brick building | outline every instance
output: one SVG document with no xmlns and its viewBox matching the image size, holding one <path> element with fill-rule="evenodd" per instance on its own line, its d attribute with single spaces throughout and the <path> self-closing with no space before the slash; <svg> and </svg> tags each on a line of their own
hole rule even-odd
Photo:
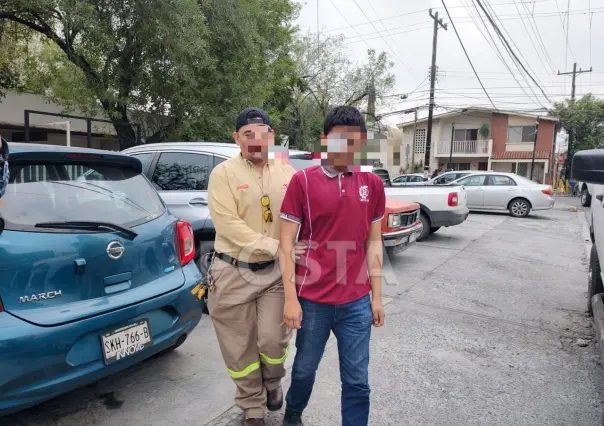
<svg viewBox="0 0 604 426">
<path fill-rule="evenodd" d="M 538 182 L 551 183 L 553 175 L 553 158 L 555 150 L 555 136 L 557 132 L 557 119 L 553 117 L 498 111 L 481 108 L 468 107 L 458 112 L 451 112 L 434 116 L 432 132 L 432 146 L 429 166 L 431 171 L 437 168 L 442 171 L 448 168 L 459 170 L 489 170 L 515 173 L 530 179 L 533 150 L 535 146 L 535 163 L 532 179 Z M 407 122 L 397 125 L 403 132 L 403 140 L 401 148 L 403 168 L 410 171 L 413 166 L 423 162 L 426 144 L 427 117 L 414 122 Z M 539 123 L 536 147 L 534 140 L 537 119 Z"/>
</svg>

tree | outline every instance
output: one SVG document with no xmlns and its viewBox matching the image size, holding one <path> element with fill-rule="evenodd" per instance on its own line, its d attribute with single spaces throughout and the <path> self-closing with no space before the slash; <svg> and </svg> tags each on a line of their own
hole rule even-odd
<svg viewBox="0 0 604 426">
<path fill-rule="evenodd" d="M 568 133 L 573 135 L 573 141 L 568 151 L 567 157 L 570 165 L 572 157 L 577 151 L 596 148 L 604 139 L 604 100 L 598 99 L 591 94 L 587 94 L 580 99 L 575 101 L 569 100 L 555 104 L 552 114 L 560 119 L 560 124 Z"/>
<path fill-rule="evenodd" d="M 60 52 L 63 56 L 54 56 L 52 61 L 42 61 L 47 76 L 59 69 L 63 78 L 70 75 L 71 93 L 88 92 L 94 95 L 94 102 L 88 102 L 103 111 L 113 123 L 122 148 L 134 145 L 136 138 L 130 115 L 147 114 L 165 118 L 165 122 L 151 140 L 160 138 L 181 123 L 195 107 L 191 93 L 199 93 L 202 89 L 197 78 L 212 64 L 207 54 L 206 34 L 208 26 L 196 0 L 136 0 L 129 2 L 109 0 L 4 0 L 0 2 L 0 18 L 3 22 L 12 21 L 38 33 L 53 46 L 47 53 Z"/>
<path fill-rule="evenodd" d="M 279 129 L 290 136 L 291 144 L 297 148 L 311 150 L 318 143 L 324 117 L 334 105 L 352 105 L 364 110 L 372 86 L 378 98 L 391 90 L 394 85 L 394 76 L 389 72 L 393 65 L 384 52 L 379 54 L 373 50 L 368 50 L 367 63 L 359 65 L 350 63 L 343 36 L 321 38 L 309 33 L 304 35 L 299 35 L 292 51 L 298 75 L 300 79 L 294 87 L 293 101 L 289 109 L 289 118 Z"/>
</svg>

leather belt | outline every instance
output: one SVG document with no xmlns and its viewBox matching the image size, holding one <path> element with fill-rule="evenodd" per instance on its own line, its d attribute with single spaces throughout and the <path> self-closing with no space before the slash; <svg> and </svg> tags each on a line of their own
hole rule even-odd
<svg viewBox="0 0 604 426">
<path fill-rule="evenodd" d="M 252 263 L 243 262 L 230 256 L 223 253 L 215 252 L 215 256 L 221 260 L 233 266 L 246 268 L 251 270 L 255 272 L 256 271 L 262 270 L 274 264 L 276 262 L 273 260 L 264 262 Z"/>
</svg>

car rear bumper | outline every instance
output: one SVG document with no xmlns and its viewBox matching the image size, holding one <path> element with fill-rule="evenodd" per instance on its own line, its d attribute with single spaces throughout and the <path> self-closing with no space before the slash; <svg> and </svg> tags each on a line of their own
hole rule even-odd
<svg viewBox="0 0 604 426">
<path fill-rule="evenodd" d="M 458 225 L 464 222 L 467 218 L 469 214 L 469 209 L 465 207 L 461 209 L 450 211 L 432 211 L 430 215 L 430 219 L 432 227 L 446 227 L 451 226 Z"/>
<path fill-rule="evenodd" d="M 396 254 L 404 251 L 415 242 L 417 238 L 421 233 L 423 228 L 422 224 L 418 221 L 416 224 L 408 228 L 398 231 L 383 234 L 384 246 L 386 250 L 389 254 Z"/>
<path fill-rule="evenodd" d="M 105 314 L 55 327 L 40 327 L 21 320 L 6 312 L 0 313 L 0 396 L 0 417 L 40 403 L 125 369 L 174 345 L 181 337 L 189 334 L 198 324 L 202 315 L 202 303 L 190 292 L 202 278 L 197 266 L 192 262 L 183 268 L 185 283 L 181 288 L 149 300 Z M 101 348 L 100 335 L 136 322 L 142 319 L 148 319 L 153 343 L 150 347 L 110 365 L 105 365 Z"/>
<path fill-rule="evenodd" d="M 548 210 L 553 208 L 555 204 L 555 199 L 552 197 L 548 197 L 548 199 L 538 203 L 536 203 L 532 206 L 532 210 L 535 211 L 544 210 Z"/>
</svg>

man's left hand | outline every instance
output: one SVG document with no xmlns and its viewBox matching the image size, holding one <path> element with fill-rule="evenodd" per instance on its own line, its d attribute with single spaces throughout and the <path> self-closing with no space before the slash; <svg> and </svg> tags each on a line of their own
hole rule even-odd
<svg viewBox="0 0 604 426">
<path fill-rule="evenodd" d="M 373 314 L 373 323 L 374 327 L 380 327 L 384 325 L 385 317 L 385 313 L 382 304 L 381 300 L 372 300 L 371 305 L 372 310 Z"/>
</svg>

